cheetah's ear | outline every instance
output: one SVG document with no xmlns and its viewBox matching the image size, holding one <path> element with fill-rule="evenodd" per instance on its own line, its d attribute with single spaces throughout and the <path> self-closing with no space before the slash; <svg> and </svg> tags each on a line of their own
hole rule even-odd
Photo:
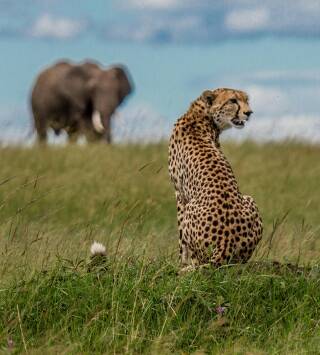
<svg viewBox="0 0 320 355">
<path fill-rule="evenodd" d="M 211 106 L 216 98 L 217 95 L 212 91 L 211 90 L 207 90 L 203 92 L 202 97 L 203 101 L 210 106 Z"/>
</svg>

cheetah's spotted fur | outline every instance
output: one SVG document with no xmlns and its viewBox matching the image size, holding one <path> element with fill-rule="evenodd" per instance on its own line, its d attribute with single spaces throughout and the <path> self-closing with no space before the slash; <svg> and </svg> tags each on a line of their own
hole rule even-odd
<svg viewBox="0 0 320 355">
<path fill-rule="evenodd" d="M 176 122 L 169 144 L 169 173 L 175 188 L 177 207 L 180 253 L 181 262 L 183 266 L 189 265 L 194 266 L 210 263 L 217 267 L 225 263 L 246 262 L 251 256 L 262 235 L 262 223 L 257 206 L 252 198 L 241 194 L 231 167 L 220 148 L 219 137 L 221 131 L 232 126 L 243 127 L 252 112 L 249 106 L 247 94 L 241 91 L 229 89 L 217 89 L 212 91 L 208 90 L 192 103 L 188 111 Z"/>
</svg>

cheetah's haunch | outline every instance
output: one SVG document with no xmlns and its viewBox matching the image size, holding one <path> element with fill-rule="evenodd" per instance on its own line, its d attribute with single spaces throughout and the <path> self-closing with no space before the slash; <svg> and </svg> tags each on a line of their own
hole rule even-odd
<svg viewBox="0 0 320 355">
<path fill-rule="evenodd" d="M 177 210 L 180 252 L 180 258 L 183 266 L 189 265 L 196 266 L 210 263 L 217 267 L 225 263 L 244 263 L 250 258 L 262 235 L 262 223 L 257 206 L 252 198 L 241 194 L 231 167 L 220 149 L 219 136 L 222 131 L 230 127 L 242 128 L 252 113 L 248 101 L 248 97 L 245 92 L 229 89 L 217 89 L 212 91 L 208 90 L 192 103 L 188 111 L 176 122 L 169 144 L 169 172 L 176 191 Z"/>
</svg>

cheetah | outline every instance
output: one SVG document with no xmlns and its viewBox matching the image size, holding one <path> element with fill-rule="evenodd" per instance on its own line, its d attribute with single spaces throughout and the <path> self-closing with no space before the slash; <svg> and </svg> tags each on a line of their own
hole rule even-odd
<svg viewBox="0 0 320 355">
<path fill-rule="evenodd" d="M 189 109 L 175 124 L 169 143 L 169 174 L 175 189 L 177 208 L 177 218 L 178 222 L 180 262 L 183 270 L 193 269 L 201 266 L 212 264 L 215 268 L 227 263 L 246 263 L 251 256 L 262 236 L 262 221 L 257 206 L 252 197 L 241 194 L 235 177 L 231 167 L 220 147 L 219 138 L 221 132 L 231 127 L 243 128 L 252 113 L 250 108 L 247 94 L 243 91 L 226 88 L 204 91 L 200 97 L 191 103 Z"/>
</svg>

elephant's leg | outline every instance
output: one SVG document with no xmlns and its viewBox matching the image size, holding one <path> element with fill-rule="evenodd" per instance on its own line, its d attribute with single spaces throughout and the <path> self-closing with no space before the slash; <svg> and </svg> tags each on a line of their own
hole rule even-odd
<svg viewBox="0 0 320 355">
<path fill-rule="evenodd" d="M 110 144 L 111 144 L 112 140 L 111 131 L 110 123 L 109 123 L 106 129 L 105 134 L 105 138 L 107 143 Z"/>
<path fill-rule="evenodd" d="M 84 134 L 88 143 L 95 143 L 100 142 L 103 137 L 101 134 L 99 134 L 91 129 L 86 129 L 85 131 L 84 129 Z"/>
<path fill-rule="evenodd" d="M 77 142 L 79 135 L 79 130 L 80 128 L 78 123 L 75 119 L 74 121 L 69 121 L 67 127 L 66 125 L 65 130 L 68 136 L 68 142 L 71 143 L 77 143 Z"/>
<path fill-rule="evenodd" d="M 68 135 L 68 142 L 72 144 L 73 144 L 77 143 L 78 139 L 79 136 L 77 132 L 69 132 L 67 133 Z"/>
<path fill-rule="evenodd" d="M 37 137 L 38 143 L 43 144 L 45 144 L 47 140 L 47 128 L 46 121 L 38 116 L 35 115 L 34 117 L 34 121 L 35 127 L 37 133 Z"/>
<path fill-rule="evenodd" d="M 108 144 L 111 144 L 112 143 L 112 139 L 111 135 L 110 128 L 106 131 L 106 140 Z"/>
</svg>

